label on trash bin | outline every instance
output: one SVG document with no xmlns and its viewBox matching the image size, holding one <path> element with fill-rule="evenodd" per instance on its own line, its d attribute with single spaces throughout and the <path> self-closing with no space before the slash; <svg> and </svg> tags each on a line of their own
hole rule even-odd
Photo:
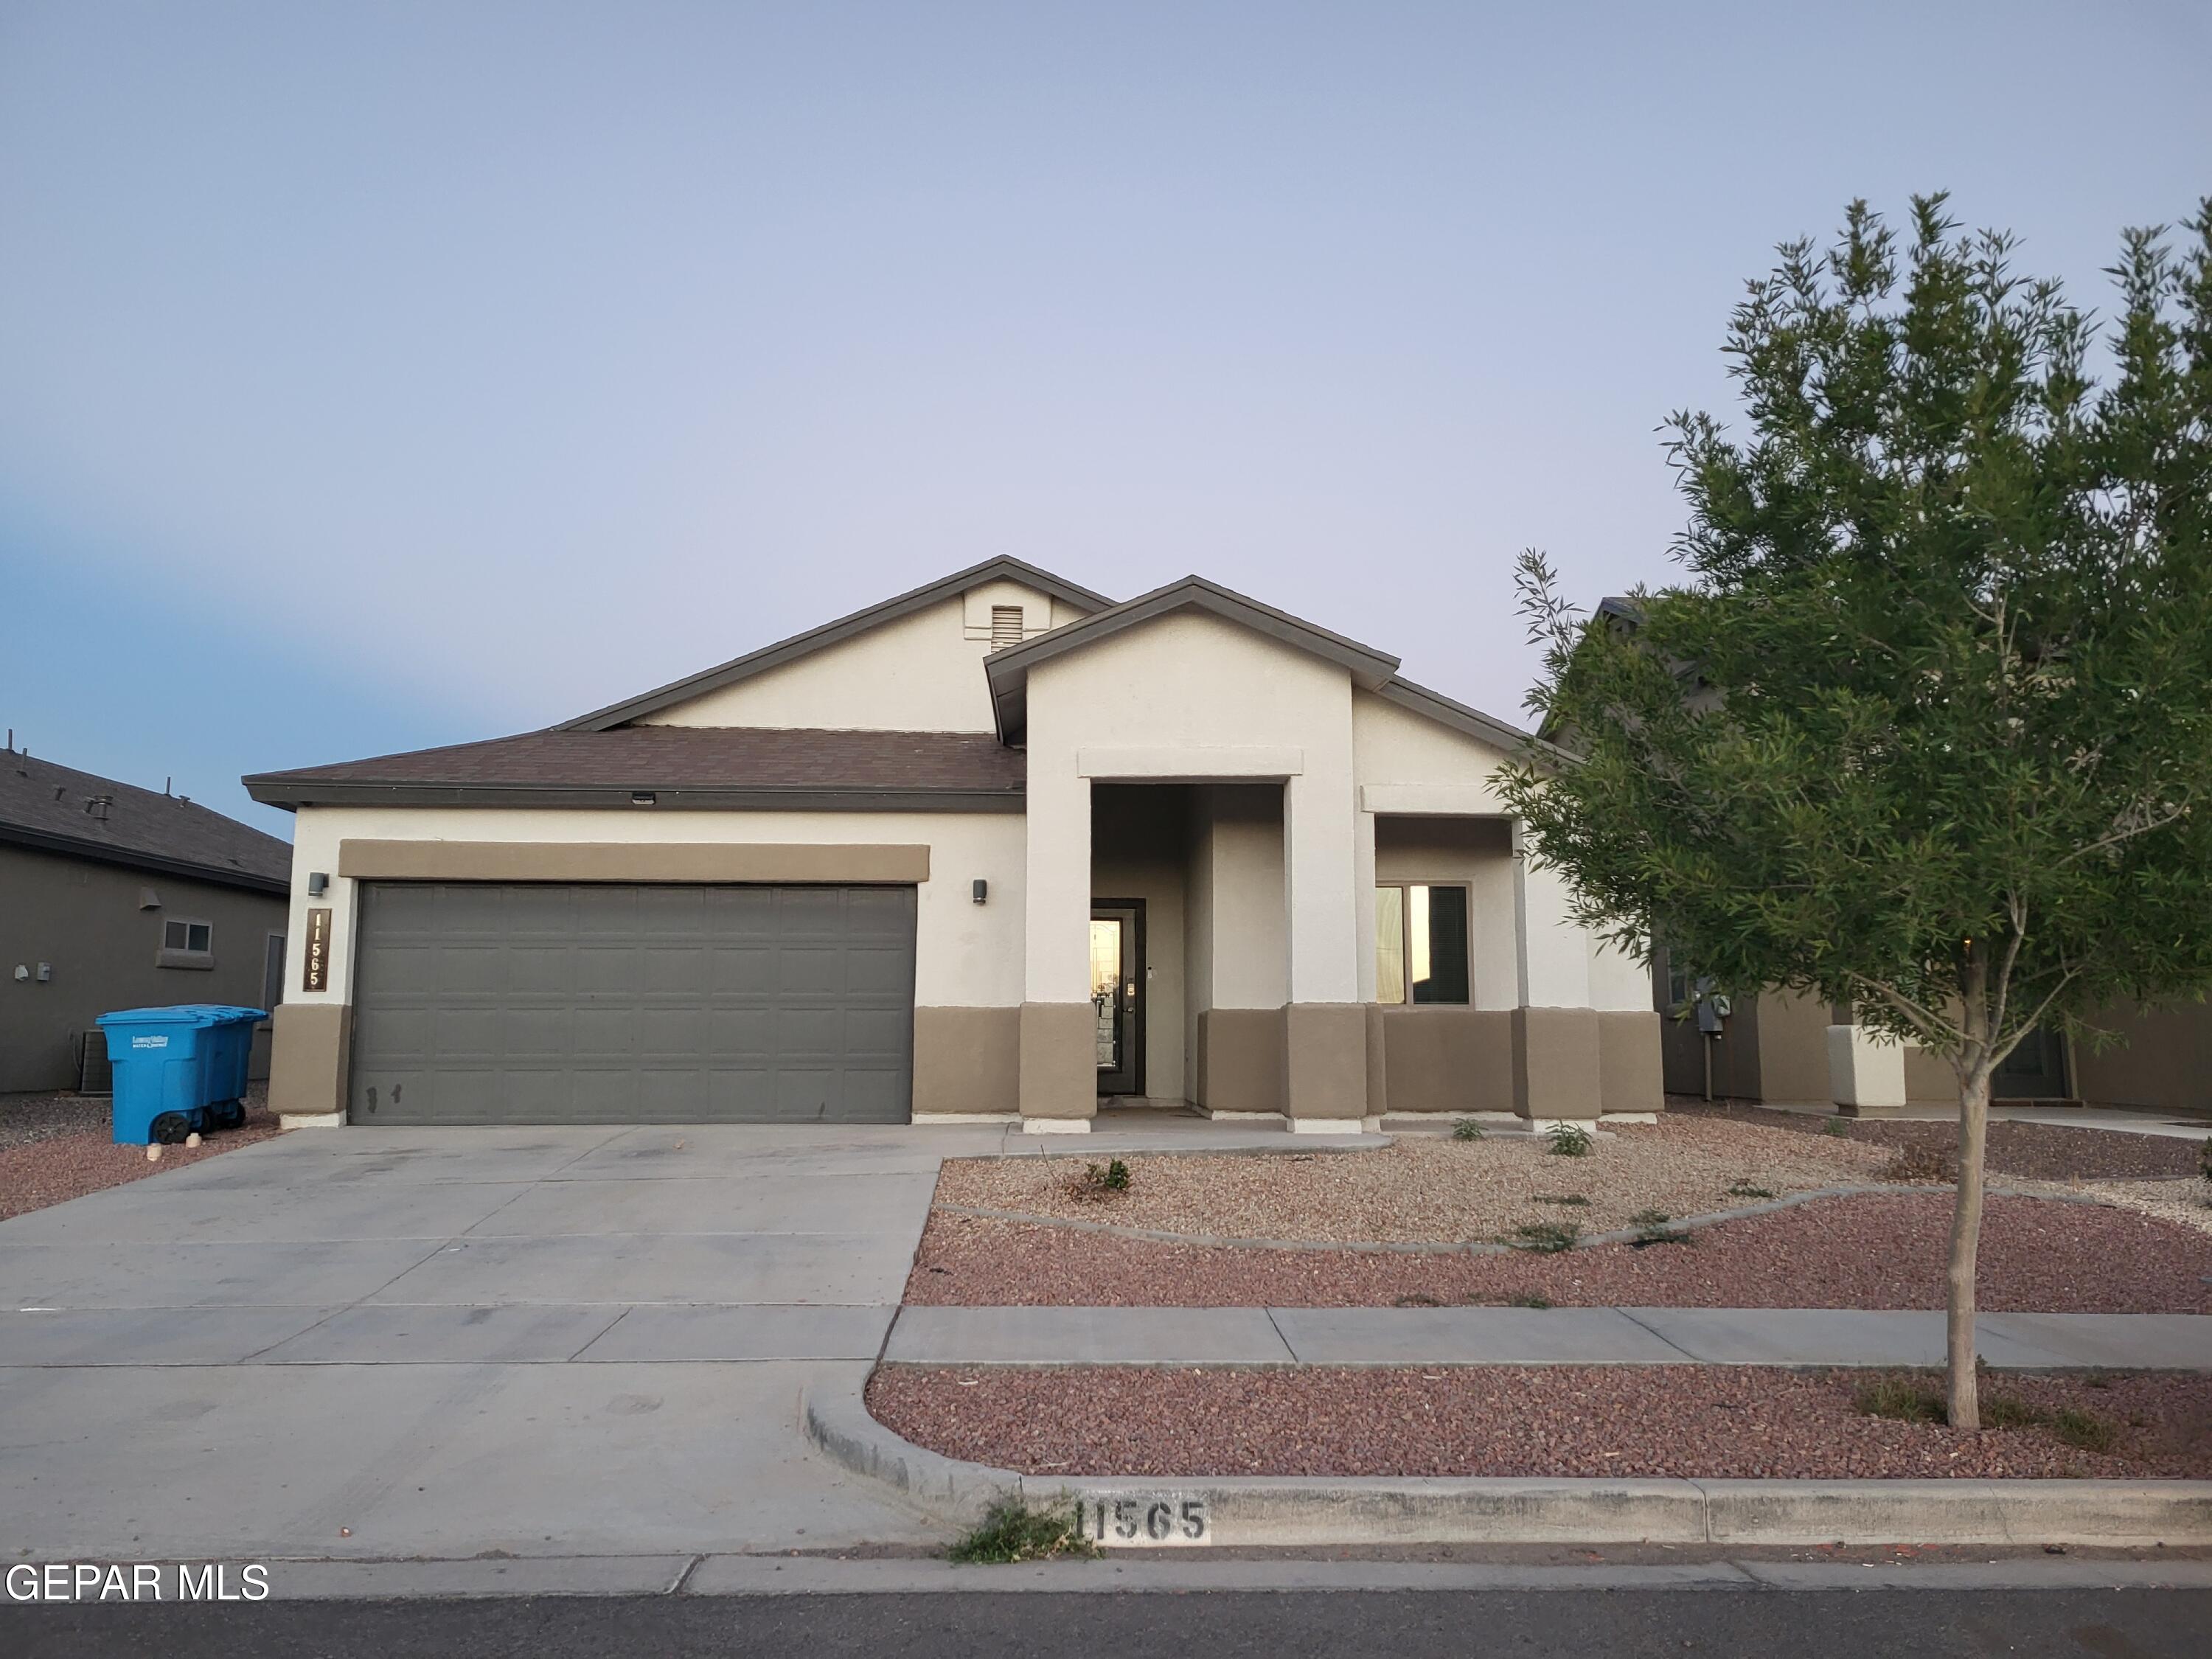
<svg viewBox="0 0 2212 1659">
<path fill-rule="evenodd" d="M 131 1048 L 140 1049 L 163 1048 L 168 1046 L 169 1039 L 166 1035 L 137 1035 L 131 1039 Z"/>
</svg>

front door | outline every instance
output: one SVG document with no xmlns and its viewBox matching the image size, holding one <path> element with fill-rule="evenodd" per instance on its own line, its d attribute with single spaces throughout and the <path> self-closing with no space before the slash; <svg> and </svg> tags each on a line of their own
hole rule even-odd
<svg viewBox="0 0 2212 1659">
<path fill-rule="evenodd" d="M 1134 900 L 1096 900 L 1091 926 L 1091 999 L 1094 1012 L 1098 1095 L 1143 1095 L 1143 903 Z"/>
<path fill-rule="evenodd" d="M 2067 1096 L 2063 1038 L 2039 1025 L 2031 1030 L 1993 1073 L 1990 1090 L 1993 1097 L 2002 1099 L 2062 1099 Z"/>
</svg>

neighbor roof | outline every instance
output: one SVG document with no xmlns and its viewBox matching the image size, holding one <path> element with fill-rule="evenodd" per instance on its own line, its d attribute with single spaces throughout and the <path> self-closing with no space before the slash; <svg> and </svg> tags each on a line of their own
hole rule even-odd
<svg viewBox="0 0 2212 1659">
<path fill-rule="evenodd" d="M 593 731 L 560 727 L 495 739 L 247 777 L 245 785 L 257 801 L 290 809 L 309 805 L 641 806 L 769 810 L 1021 811 L 1025 757 L 989 734 L 655 726 Z M 651 803 L 632 803 L 633 793 L 651 793 Z"/>
<path fill-rule="evenodd" d="M 280 894 L 288 891 L 292 849 L 288 843 L 185 799 L 88 774 L 9 749 L 0 752 L 0 842 L 167 874 L 181 875 L 257 891 Z"/>
<path fill-rule="evenodd" d="M 556 730 L 605 731 L 744 680 L 954 598 L 988 581 L 1012 580 L 1076 607 L 1096 611 L 1111 605 L 1112 600 L 1018 559 L 1003 556 L 988 560 L 872 606 L 641 695 L 562 723 Z"/>
</svg>

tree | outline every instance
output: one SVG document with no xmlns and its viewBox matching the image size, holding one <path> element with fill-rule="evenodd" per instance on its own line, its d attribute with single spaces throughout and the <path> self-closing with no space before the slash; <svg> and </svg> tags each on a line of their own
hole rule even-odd
<svg viewBox="0 0 2212 1659">
<path fill-rule="evenodd" d="M 1958 1079 L 1959 1173 L 1948 1263 L 1949 1420 L 1978 1428 L 1973 1316 L 1990 1074 L 2036 1024 L 2090 1037 L 2099 1007 L 2200 992 L 2212 981 L 2212 198 L 2176 257 L 2161 228 L 2129 232 L 2114 276 L 2122 303 L 2109 335 L 2067 302 L 2057 283 L 2014 276 L 2008 235 L 1960 234 L 1940 196 L 1914 200 L 1909 248 L 1862 202 L 1830 252 L 1792 242 L 1734 313 L 1726 346 L 1750 419 L 1741 442 L 1703 413 L 1673 416 L 1668 446 L 1690 514 L 1674 550 L 1687 578 L 1588 622 L 1565 601 L 1542 555 L 1522 556 L 1522 605 L 1546 656 L 1531 707 L 1574 757 L 1562 765 L 1528 756 L 1505 789 L 1540 862 L 1566 873 L 1578 921 L 1638 952 L 1657 939 L 1728 990 L 1782 988 L 1850 1005 L 1861 1024 L 1940 1054 Z M 2110 343 L 2105 385 L 2088 360 Z"/>
</svg>

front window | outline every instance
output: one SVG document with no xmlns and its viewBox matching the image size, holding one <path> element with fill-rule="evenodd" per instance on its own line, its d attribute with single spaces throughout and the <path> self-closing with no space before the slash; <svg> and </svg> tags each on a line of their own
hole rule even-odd
<svg viewBox="0 0 2212 1659">
<path fill-rule="evenodd" d="M 1377 1001 L 1386 1004 L 1467 1005 L 1469 1000 L 1469 934 L 1468 889 L 1462 884 L 1385 884 L 1376 888 Z"/>
</svg>

